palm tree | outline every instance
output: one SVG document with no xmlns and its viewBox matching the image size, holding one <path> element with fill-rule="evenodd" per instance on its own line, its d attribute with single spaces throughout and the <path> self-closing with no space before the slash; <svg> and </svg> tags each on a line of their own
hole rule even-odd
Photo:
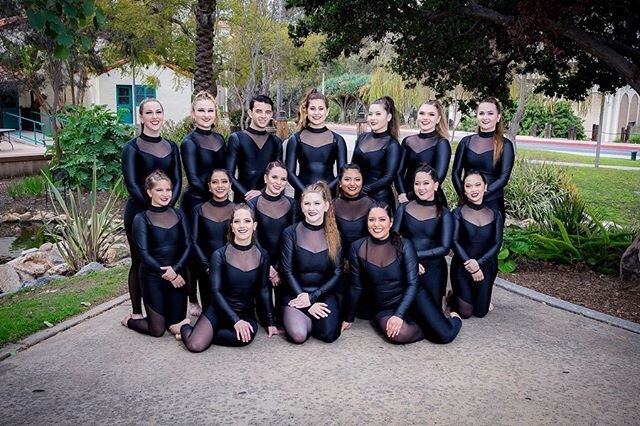
<svg viewBox="0 0 640 426">
<path fill-rule="evenodd" d="M 217 87 L 213 75 L 214 26 L 216 21 L 216 16 L 217 0 L 198 0 L 196 10 L 196 38 L 195 45 L 196 49 L 195 56 L 194 88 L 196 93 L 203 90 L 209 91 L 215 96 L 217 91 Z"/>
</svg>

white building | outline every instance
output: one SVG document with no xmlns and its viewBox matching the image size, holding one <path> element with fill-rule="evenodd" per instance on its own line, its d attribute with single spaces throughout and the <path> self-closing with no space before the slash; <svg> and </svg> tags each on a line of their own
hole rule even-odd
<svg viewBox="0 0 640 426">
<path fill-rule="evenodd" d="M 622 129 L 632 123 L 636 124 L 640 123 L 640 100 L 637 92 L 629 86 L 621 87 L 615 93 L 604 96 L 603 131 L 603 142 L 612 142 L 621 140 Z M 584 126 L 588 136 L 590 136 L 594 124 L 599 123 L 603 95 L 596 91 L 592 93 L 588 112 L 581 117 L 584 119 Z"/>
</svg>

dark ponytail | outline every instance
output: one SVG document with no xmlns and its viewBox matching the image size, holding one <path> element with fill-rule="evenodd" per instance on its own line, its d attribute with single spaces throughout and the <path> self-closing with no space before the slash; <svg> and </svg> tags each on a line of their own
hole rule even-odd
<svg viewBox="0 0 640 426">
<path fill-rule="evenodd" d="M 395 103 L 391 97 L 387 96 L 382 96 L 384 97 L 379 98 L 372 102 L 372 104 L 378 104 L 383 106 L 386 112 L 392 116 L 392 117 L 388 124 L 388 130 L 393 138 L 399 141 L 399 127 L 398 114 L 395 105 Z"/>
<path fill-rule="evenodd" d="M 441 185 L 439 181 L 437 171 L 433 167 L 426 163 L 420 162 L 415 170 L 413 177 L 413 181 L 415 182 L 416 176 L 419 173 L 427 173 L 431 177 L 433 181 L 438 183 L 438 188 L 435 192 L 434 196 L 434 200 L 436 204 L 438 216 L 442 214 L 443 207 L 447 207 L 447 200 Z"/>
</svg>

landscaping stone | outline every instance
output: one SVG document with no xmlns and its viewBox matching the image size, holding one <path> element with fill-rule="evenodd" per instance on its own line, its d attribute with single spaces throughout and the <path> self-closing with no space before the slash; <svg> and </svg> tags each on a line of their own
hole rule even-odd
<svg viewBox="0 0 640 426">
<path fill-rule="evenodd" d="M 46 271 L 44 275 L 47 276 L 56 275 L 60 276 L 69 274 L 69 268 L 67 264 L 66 263 L 62 263 L 53 267 Z"/>
<path fill-rule="evenodd" d="M 44 276 L 32 281 L 28 281 L 24 283 L 23 282 L 22 288 L 24 288 L 35 287 L 33 288 L 41 287 L 53 281 L 61 278 L 65 278 L 64 276 L 60 275 L 52 275 L 48 276 Z"/>
<path fill-rule="evenodd" d="M 50 251 L 54 246 L 52 243 L 48 242 L 43 244 L 38 248 L 38 250 L 43 251 Z"/>
<path fill-rule="evenodd" d="M 90 272 L 98 271 L 102 271 L 106 268 L 101 264 L 97 262 L 92 262 L 87 265 L 86 265 L 77 272 L 74 276 L 79 276 L 84 275 Z"/>
<path fill-rule="evenodd" d="M 19 275 L 13 266 L 6 264 L 2 264 L 4 265 L 0 265 L 0 289 L 2 293 L 8 293 L 16 291 L 20 288 L 21 284 Z"/>
<path fill-rule="evenodd" d="M 638 235 L 633 242 L 622 255 L 620 263 L 620 278 L 624 280 L 636 280 L 640 281 L 640 235 Z"/>
<path fill-rule="evenodd" d="M 13 260 L 8 263 L 16 269 L 22 280 L 27 280 L 40 277 L 41 276 L 54 265 L 49 261 L 47 253 L 36 251 L 37 252 L 32 252 Z"/>
<path fill-rule="evenodd" d="M 131 265 L 131 258 L 129 257 L 126 258 L 121 260 L 113 264 L 107 265 L 111 268 L 113 268 L 123 266 L 127 266 Z"/>
<path fill-rule="evenodd" d="M 0 223 L 7 222 L 7 223 L 11 223 L 18 222 L 20 219 L 18 214 L 13 213 L 9 213 L 0 217 Z"/>
<path fill-rule="evenodd" d="M 27 212 L 20 215 L 19 216 L 19 220 L 22 222 L 26 222 L 31 221 L 32 217 L 32 214 L 29 212 Z"/>
<path fill-rule="evenodd" d="M 38 251 L 38 248 L 31 248 L 22 251 L 20 257 L 25 256 Z"/>
<path fill-rule="evenodd" d="M 121 260 L 130 256 L 130 253 L 128 245 L 120 243 L 116 243 L 111 246 L 106 252 L 104 258 L 106 265 L 110 266 L 120 261 Z"/>
</svg>

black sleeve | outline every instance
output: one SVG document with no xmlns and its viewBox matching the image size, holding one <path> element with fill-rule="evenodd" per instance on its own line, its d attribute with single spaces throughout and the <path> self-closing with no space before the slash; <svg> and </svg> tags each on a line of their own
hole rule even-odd
<svg viewBox="0 0 640 426">
<path fill-rule="evenodd" d="M 405 277 L 403 277 L 407 285 L 403 297 L 394 314 L 396 316 L 404 319 L 407 312 L 413 303 L 418 289 L 418 265 L 416 253 L 410 241 L 403 239 L 402 242 L 402 247 L 403 251 L 402 258 L 403 266 Z"/>
<path fill-rule="evenodd" d="M 345 317 L 345 321 L 352 322 L 355 320 L 357 309 L 362 293 L 362 282 L 361 269 L 360 260 L 357 253 L 360 245 L 356 241 L 351 247 L 349 258 L 349 265 L 351 277 L 351 286 L 349 290 L 349 298 L 348 309 Z"/>
<path fill-rule="evenodd" d="M 227 170 L 231 178 L 232 186 L 234 192 L 238 192 L 244 196 L 248 192 L 236 178 L 236 170 L 237 166 L 238 156 L 240 152 L 240 141 L 238 136 L 235 133 L 230 136 L 228 140 L 227 163 Z"/>
<path fill-rule="evenodd" d="M 176 273 L 181 273 L 185 266 L 191 252 L 192 246 L 192 241 L 187 222 L 183 213 L 179 210 L 174 210 L 178 216 L 180 225 L 182 229 L 185 240 L 185 247 L 184 252 L 178 262 L 174 265 L 172 267 Z"/>
<path fill-rule="evenodd" d="M 176 144 L 172 141 L 168 141 L 171 145 L 172 149 L 173 167 L 171 171 L 167 170 L 167 174 L 168 174 L 173 184 L 172 197 L 170 203 L 173 207 L 178 200 L 181 194 L 182 186 L 182 170 L 180 156 L 178 148 Z"/>
<path fill-rule="evenodd" d="M 335 142 L 336 140 L 337 149 L 336 178 L 331 182 L 329 184 L 329 188 L 333 191 L 339 184 L 339 177 L 338 177 L 340 170 L 347 162 L 347 152 L 346 143 L 343 137 L 337 133 L 333 132 Z"/>
<path fill-rule="evenodd" d="M 133 222 L 132 230 L 136 248 L 142 264 L 147 268 L 163 276 L 164 270 L 160 267 L 165 266 L 159 264 L 151 255 L 149 249 L 149 231 L 147 222 L 144 216 L 144 212 L 143 212 L 136 215 Z"/>
<path fill-rule="evenodd" d="M 467 262 L 470 258 L 466 251 L 460 243 L 460 223 L 462 219 L 460 211 L 457 209 L 453 211 L 453 234 L 452 245 L 454 253 L 461 258 L 463 262 Z"/>
<path fill-rule="evenodd" d="M 447 139 L 441 138 L 438 142 L 436 148 L 436 155 L 434 165 L 434 169 L 436 170 L 441 186 L 446 178 L 450 162 L 451 162 L 451 145 Z"/>
<path fill-rule="evenodd" d="M 460 196 L 464 193 L 463 188 L 462 180 L 463 166 L 463 158 L 464 158 L 470 136 L 467 136 L 461 140 L 457 147 L 454 159 L 452 170 L 452 182 L 456 193 Z"/>
<path fill-rule="evenodd" d="M 180 150 L 182 161 L 189 186 L 195 189 L 202 194 L 206 194 L 208 190 L 206 182 L 202 181 L 198 173 L 197 160 L 197 148 L 191 133 L 186 135 L 180 147 Z"/>
<path fill-rule="evenodd" d="M 334 291 L 340 282 L 342 277 L 343 269 L 342 255 L 341 250 L 339 250 L 337 256 L 336 262 L 335 262 L 333 274 L 329 280 L 316 290 L 311 293 L 309 297 L 311 304 L 315 303 L 320 298 L 326 294 Z"/>
<path fill-rule="evenodd" d="M 389 187 L 393 182 L 396 176 L 400 159 L 400 148 L 399 144 L 395 139 L 391 139 L 385 154 L 384 175 L 372 184 L 363 186 L 363 191 L 366 193 L 372 193 L 384 188 Z"/>
<path fill-rule="evenodd" d="M 485 195 L 486 198 L 503 189 L 508 183 L 515 159 L 515 154 L 512 142 L 508 139 L 504 138 L 502 157 L 500 163 L 500 173 L 498 178 L 494 182 L 490 184 Z"/>
<path fill-rule="evenodd" d="M 405 145 L 407 137 L 402 142 L 400 152 L 400 157 L 398 165 L 398 170 L 395 179 L 395 184 L 396 190 L 398 194 L 407 193 L 406 189 L 404 186 L 405 162 L 406 156 L 406 147 Z"/>
<path fill-rule="evenodd" d="M 137 184 L 136 179 L 136 149 L 131 145 L 134 141 L 131 141 L 124 145 L 122 152 L 122 171 L 125 185 L 131 197 L 139 204 L 143 206 L 148 204 L 148 202 L 144 189 Z"/>
<path fill-rule="evenodd" d="M 260 249 L 262 255 L 261 260 L 261 268 L 260 285 L 259 287 L 260 291 L 258 303 L 262 303 L 262 309 L 266 314 L 267 326 L 274 326 L 275 322 L 273 313 L 272 292 L 269 283 L 269 270 L 270 266 L 269 257 L 267 253 L 264 249 Z"/>
<path fill-rule="evenodd" d="M 418 250 L 417 253 L 419 259 L 428 259 L 439 258 L 447 255 L 450 250 L 453 231 L 453 219 L 451 214 L 447 209 L 443 208 L 440 228 L 439 245 L 430 249 L 424 250 Z"/>
<path fill-rule="evenodd" d="M 494 209 L 495 221 L 495 227 L 496 231 L 494 239 L 494 243 L 488 251 L 479 259 L 477 259 L 479 265 L 482 266 L 494 260 L 498 254 L 500 250 L 502 245 L 503 235 L 503 227 L 502 216 L 500 212 Z"/>
<path fill-rule="evenodd" d="M 205 268 L 210 268 L 209 260 L 202 249 L 198 244 L 199 224 L 200 212 L 202 204 L 198 204 L 192 211 L 191 224 L 191 237 L 193 246 L 193 250 L 195 254 L 201 263 Z"/>
<path fill-rule="evenodd" d="M 394 220 L 393 225 L 391 230 L 399 234 L 400 234 L 400 231 L 407 203 L 400 203 L 394 215 Z"/>
<path fill-rule="evenodd" d="M 292 225 L 283 231 L 282 240 L 282 246 L 281 261 L 284 278 L 291 289 L 296 296 L 303 293 L 302 288 L 295 275 L 294 270 L 295 255 L 294 257 L 295 245 L 295 229 L 296 225 Z"/>
<path fill-rule="evenodd" d="M 214 252 L 211 257 L 210 283 L 213 299 L 217 307 L 235 324 L 241 319 L 235 311 L 231 307 L 222 293 L 222 270 L 225 262 L 223 254 L 227 246 L 224 246 Z"/>
<path fill-rule="evenodd" d="M 283 161 L 284 159 L 283 144 L 283 140 L 278 137 L 274 135 L 270 135 L 276 140 L 277 144 L 277 150 L 276 157 L 277 155 L 277 160 Z"/>
<path fill-rule="evenodd" d="M 297 149 L 299 141 L 299 133 L 295 133 L 289 138 L 287 143 L 286 158 L 286 165 L 288 172 L 288 178 L 289 182 L 294 189 L 300 192 L 304 192 L 304 186 L 297 175 Z"/>
</svg>

